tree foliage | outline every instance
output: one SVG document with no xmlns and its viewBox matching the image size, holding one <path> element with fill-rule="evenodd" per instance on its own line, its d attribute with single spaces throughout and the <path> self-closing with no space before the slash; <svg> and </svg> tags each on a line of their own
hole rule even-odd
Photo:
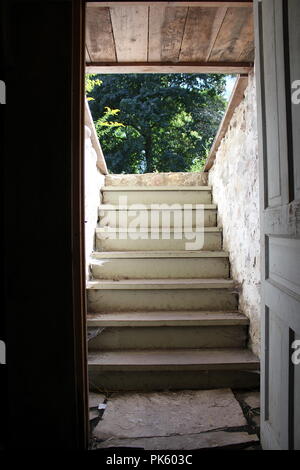
<svg viewBox="0 0 300 470">
<path fill-rule="evenodd" d="M 225 76 L 218 74 L 203 75 L 189 74 L 119 74 L 117 75 L 91 75 L 86 78 L 88 99 L 98 135 L 110 172 L 115 173 L 134 173 L 176 171 L 199 171 L 212 142 L 225 109 L 226 101 L 223 96 L 225 88 Z"/>
</svg>

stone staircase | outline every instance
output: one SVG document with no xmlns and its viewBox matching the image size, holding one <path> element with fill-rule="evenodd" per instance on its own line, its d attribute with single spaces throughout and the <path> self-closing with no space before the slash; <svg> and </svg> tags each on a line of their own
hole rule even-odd
<svg viewBox="0 0 300 470">
<path fill-rule="evenodd" d="M 259 382 L 259 361 L 247 347 L 248 320 L 238 309 L 238 287 L 230 277 L 229 255 L 222 250 L 222 229 L 217 226 L 217 208 L 212 202 L 211 188 L 207 184 L 206 174 L 176 174 L 106 176 L 106 185 L 103 189 L 100 210 L 99 225 L 96 229 L 96 250 L 93 254 L 90 268 L 92 277 L 87 286 L 88 312 L 88 326 L 93 336 L 89 342 L 89 373 L 91 390 L 150 390 L 203 389 L 229 387 L 236 388 L 256 387 Z M 201 250 L 194 251 L 186 250 L 186 243 L 191 241 L 187 229 L 182 239 L 178 237 L 178 217 L 172 217 L 169 232 L 162 222 L 161 216 L 166 210 L 161 204 L 169 205 L 180 204 L 192 204 L 190 233 L 204 232 L 204 244 Z M 195 204 L 204 204 L 204 226 L 195 227 Z M 153 217 L 150 212 L 152 203 L 159 205 Z M 133 208 L 131 204 L 139 204 L 144 206 Z M 138 215 L 140 224 L 133 223 Z"/>
</svg>

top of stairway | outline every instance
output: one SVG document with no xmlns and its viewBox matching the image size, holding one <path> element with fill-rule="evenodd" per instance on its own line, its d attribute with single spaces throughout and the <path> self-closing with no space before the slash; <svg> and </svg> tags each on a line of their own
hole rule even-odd
<svg viewBox="0 0 300 470">
<path fill-rule="evenodd" d="M 172 172 L 168 173 L 157 173 L 135 174 L 129 174 L 107 175 L 105 177 L 105 186 L 120 186 L 124 187 L 128 186 L 132 187 L 149 186 L 151 187 L 168 186 L 182 187 L 189 186 L 207 186 L 208 182 L 208 173 L 202 172 L 189 173 L 177 172 Z"/>
<path fill-rule="evenodd" d="M 133 191 L 169 191 L 167 192 L 174 191 L 211 191 L 211 186 L 172 186 L 174 185 L 164 186 L 159 185 L 155 186 L 128 186 L 122 185 L 118 186 L 103 186 L 101 189 L 102 192 Z"/>
</svg>

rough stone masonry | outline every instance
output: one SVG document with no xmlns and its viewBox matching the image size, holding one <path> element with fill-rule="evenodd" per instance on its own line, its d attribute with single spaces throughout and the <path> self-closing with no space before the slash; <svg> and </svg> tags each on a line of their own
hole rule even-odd
<svg viewBox="0 0 300 470">
<path fill-rule="evenodd" d="M 218 204 L 219 225 L 223 225 L 224 247 L 230 254 L 232 277 L 242 284 L 240 296 L 240 309 L 250 318 L 250 346 L 255 354 L 259 355 L 260 339 L 260 238 L 259 215 L 258 150 L 256 111 L 256 100 L 255 77 L 253 73 L 249 75 L 249 80 L 244 99 L 236 109 L 225 136 L 222 141 L 216 155 L 215 163 L 209 173 L 209 182 L 213 187 L 213 194 L 214 202 Z"/>
</svg>

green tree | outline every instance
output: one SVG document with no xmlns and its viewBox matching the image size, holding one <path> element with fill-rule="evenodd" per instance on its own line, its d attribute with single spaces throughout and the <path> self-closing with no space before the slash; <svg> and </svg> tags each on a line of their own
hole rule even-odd
<svg viewBox="0 0 300 470">
<path fill-rule="evenodd" d="M 101 75 L 89 76 L 87 93 L 98 136 L 103 149 L 109 170 L 113 173 L 135 173 L 171 171 L 199 171 L 216 132 L 227 102 L 223 96 L 226 81 L 224 75 L 216 74 L 205 75 L 187 74 L 119 74 L 117 75 Z"/>
</svg>

